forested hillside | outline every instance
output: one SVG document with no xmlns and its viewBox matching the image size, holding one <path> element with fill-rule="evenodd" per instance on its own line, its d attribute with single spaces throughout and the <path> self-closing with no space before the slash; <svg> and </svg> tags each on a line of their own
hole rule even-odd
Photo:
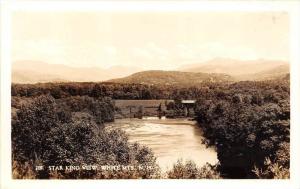
<svg viewBox="0 0 300 189">
<path fill-rule="evenodd" d="M 234 80 L 231 76 L 224 74 L 216 73 L 218 74 L 212 73 L 194 73 L 190 72 L 168 71 L 145 71 L 143 72 L 139 72 L 123 78 L 109 80 L 109 82 L 120 83 L 146 84 L 151 85 L 176 85 L 189 86 L 198 85 L 202 83 L 211 82 L 229 82 Z"/>
</svg>

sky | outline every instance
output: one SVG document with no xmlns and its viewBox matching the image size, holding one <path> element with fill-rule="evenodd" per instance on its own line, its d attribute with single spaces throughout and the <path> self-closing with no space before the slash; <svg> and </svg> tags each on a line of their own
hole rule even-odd
<svg viewBox="0 0 300 189">
<path fill-rule="evenodd" d="M 42 61 L 53 64 L 63 64 L 76 67 L 93 67 L 108 68 L 114 66 L 138 67 L 144 69 L 155 69 L 172 70 L 186 64 L 193 64 L 203 62 L 215 58 L 228 58 L 246 60 L 264 59 L 281 60 L 289 61 L 289 19 L 288 14 L 281 12 L 50 12 L 24 12 L 19 11 L 12 14 L 12 60 L 31 60 Z"/>
</svg>

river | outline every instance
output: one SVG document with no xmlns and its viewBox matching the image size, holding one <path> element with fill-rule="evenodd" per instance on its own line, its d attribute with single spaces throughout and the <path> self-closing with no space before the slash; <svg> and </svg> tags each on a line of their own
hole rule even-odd
<svg viewBox="0 0 300 189">
<path fill-rule="evenodd" d="M 151 148 L 157 158 L 157 162 L 163 171 L 170 169 L 174 163 L 176 163 L 178 159 L 187 160 L 193 160 L 198 166 L 202 166 L 207 162 L 213 164 L 217 163 L 217 152 L 212 148 L 207 148 L 202 142 L 203 136 L 200 128 L 195 121 L 191 121 L 186 119 L 169 119 L 147 118 L 142 119 L 116 119 L 115 122 L 107 124 L 108 127 L 118 128 L 124 130 L 129 136 L 129 142 L 137 142 Z"/>
</svg>

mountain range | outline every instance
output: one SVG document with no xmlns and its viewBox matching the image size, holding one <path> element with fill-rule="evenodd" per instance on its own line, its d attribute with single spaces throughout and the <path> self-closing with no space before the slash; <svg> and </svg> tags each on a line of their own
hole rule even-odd
<svg viewBox="0 0 300 189">
<path fill-rule="evenodd" d="M 257 59 L 259 60 L 241 60 L 226 58 L 216 58 L 211 60 L 203 62 L 187 65 L 181 67 L 177 69 L 181 71 L 192 72 L 214 73 L 225 73 L 233 76 L 237 76 L 253 74 L 262 72 L 270 70 L 275 68 L 279 66 L 284 66 L 288 68 L 289 67 L 289 63 L 285 61 L 271 60 Z"/>
<path fill-rule="evenodd" d="M 60 64 L 51 64 L 39 61 L 17 61 L 12 64 L 12 83 L 27 83 L 50 82 L 68 82 L 72 81 L 83 82 L 94 82 L 105 81 L 123 83 L 159 84 L 165 84 L 169 85 L 180 84 L 184 85 L 189 84 L 197 84 L 208 81 L 213 82 L 235 81 L 248 80 L 258 80 L 281 79 L 285 79 L 289 78 L 289 63 L 284 61 L 266 60 L 261 59 L 248 61 L 222 58 L 216 58 L 209 61 L 192 64 L 183 66 L 173 71 L 150 70 L 144 71 L 139 67 L 114 66 L 107 69 L 103 69 L 96 67 L 83 67 L 81 68 L 68 66 Z"/>
<path fill-rule="evenodd" d="M 124 77 L 136 72 L 140 71 L 141 69 L 134 67 L 117 66 L 113 66 L 107 69 L 103 69 L 96 67 L 73 67 L 60 64 L 51 64 L 39 61 L 29 61 L 26 60 L 22 61 L 17 61 L 12 64 L 12 82 L 17 83 L 27 83 L 50 82 L 65 82 L 69 81 L 88 82 L 96 82 L 108 80 L 114 78 Z"/>
</svg>

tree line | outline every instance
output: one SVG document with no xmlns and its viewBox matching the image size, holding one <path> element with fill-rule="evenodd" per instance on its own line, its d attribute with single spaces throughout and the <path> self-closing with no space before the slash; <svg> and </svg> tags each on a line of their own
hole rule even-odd
<svg viewBox="0 0 300 189">
<path fill-rule="evenodd" d="M 211 86 L 217 85 L 218 84 L 208 83 L 204 86 L 182 87 L 173 86 L 165 85 L 153 85 L 131 84 L 105 83 L 41 83 L 39 84 L 12 84 L 11 88 L 11 92 L 12 96 L 27 97 L 34 97 L 49 94 L 57 99 L 62 98 L 73 96 L 105 97 L 110 97 L 113 99 L 129 99 L 136 100 L 159 99 L 163 99 L 186 98 L 196 98 L 200 93 L 201 95 L 201 90 L 206 90 Z"/>
</svg>

